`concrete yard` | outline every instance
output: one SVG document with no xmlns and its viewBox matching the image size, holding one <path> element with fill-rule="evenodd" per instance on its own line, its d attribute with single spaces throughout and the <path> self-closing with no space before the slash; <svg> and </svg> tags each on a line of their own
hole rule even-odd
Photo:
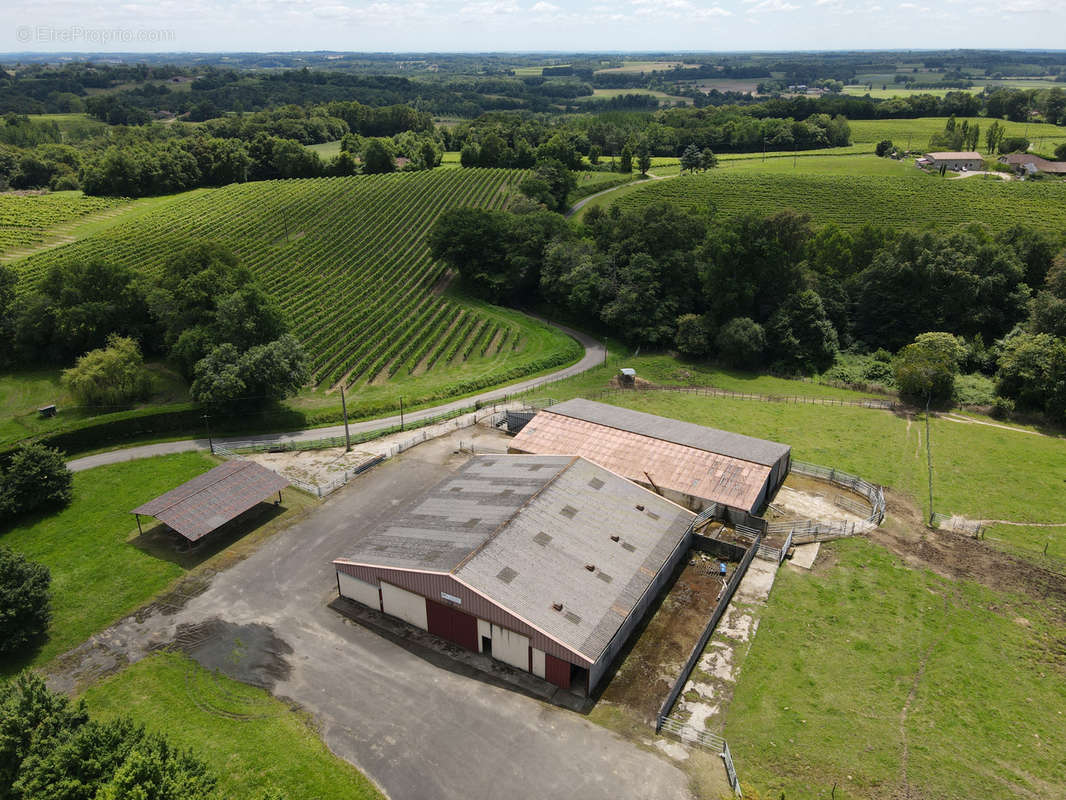
<svg viewBox="0 0 1066 800">
<path fill-rule="evenodd" d="M 361 769 L 393 798 L 446 799 L 574 797 L 594 798 L 691 798 L 688 777 L 665 757 L 643 750 L 576 714 L 501 686 L 473 671 L 454 667 L 444 659 L 376 633 L 329 608 L 338 593 L 332 561 L 392 513 L 462 464 L 466 457 L 455 453 L 464 431 L 418 446 L 353 480 L 299 522 L 268 540 L 257 552 L 174 604 L 159 603 L 123 620 L 61 659 L 61 669 L 49 677 L 53 687 L 69 689 L 167 646 L 181 647 L 208 667 L 263 686 L 309 711 L 329 748 Z"/>
</svg>

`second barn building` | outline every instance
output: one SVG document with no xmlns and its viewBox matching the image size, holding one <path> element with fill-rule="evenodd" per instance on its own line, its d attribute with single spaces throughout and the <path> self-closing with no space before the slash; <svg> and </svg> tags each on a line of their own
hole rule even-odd
<svg viewBox="0 0 1066 800">
<path fill-rule="evenodd" d="M 474 651 L 478 651 L 565 688 L 588 692 L 596 687 L 688 550 L 693 513 L 588 460 L 570 455 L 478 455 L 335 561 L 339 594 Z"/>
</svg>

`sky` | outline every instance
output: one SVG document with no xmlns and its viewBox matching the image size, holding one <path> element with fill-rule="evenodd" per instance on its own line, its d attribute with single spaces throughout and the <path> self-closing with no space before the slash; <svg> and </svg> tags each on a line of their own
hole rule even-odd
<svg viewBox="0 0 1066 800">
<path fill-rule="evenodd" d="M 1066 48 L 1066 0 L 637 0 L 298 0 L 2 0 L 0 11 L 0 52 L 184 52 L 325 50 L 391 52 L 580 51 L 694 51 L 949 48 Z"/>
</svg>

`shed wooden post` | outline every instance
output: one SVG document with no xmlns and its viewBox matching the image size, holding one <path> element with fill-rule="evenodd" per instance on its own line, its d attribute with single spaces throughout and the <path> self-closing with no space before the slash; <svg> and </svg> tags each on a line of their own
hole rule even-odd
<svg viewBox="0 0 1066 800">
<path fill-rule="evenodd" d="M 143 532 L 140 521 L 140 516 L 139 514 L 135 514 L 136 517 L 139 534 L 143 536 Z"/>
</svg>

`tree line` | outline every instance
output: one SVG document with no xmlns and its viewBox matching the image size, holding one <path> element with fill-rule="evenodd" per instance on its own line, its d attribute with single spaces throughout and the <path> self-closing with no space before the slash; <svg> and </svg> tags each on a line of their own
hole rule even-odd
<svg viewBox="0 0 1066 800">
<path fill-rule="evenodd" d="M 579 226 L 547 212 L 518 207 L 521 213 L 460 209 L 443 214 L 430 235 L 431 251 L 460 274 L 466 287 L 494 302 L 525 306 L 544 301 L 566 316 L 597 322 L 606 331 L 635 346 L 675 349 L 688 357 L 714 359 L 731 366 L 793 374 L 819 373 L 833 365 L 839 353 L 900 352 L 922 334 L 941 331 L 959 342 L 958 364 L 963 370 L 994 376 L 1003 397 L 1066 422 L 1066 363 L 1057 354 L 1066 344 L 1066 239 L 1016 226 L 995 235 L 978 225 L 953 233 L 895 231 L 868 226 L 853 234 L 830 225 L 815 229 L 806 215 L 786 211 L 766 217 L 744 215 L 729 219 L 683 211 L 662 202 L 628 211 L 591 208 Z"/>
</svg>

